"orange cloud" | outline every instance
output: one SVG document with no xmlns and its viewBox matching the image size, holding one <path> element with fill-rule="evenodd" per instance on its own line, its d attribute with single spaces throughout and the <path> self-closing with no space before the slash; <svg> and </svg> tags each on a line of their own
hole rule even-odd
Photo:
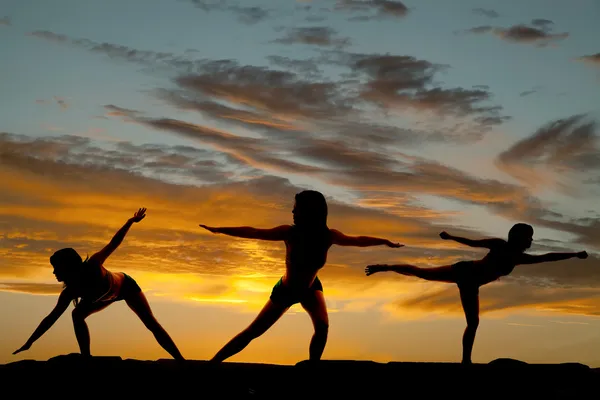
<svg viewBox="0 0 600 400">
<path fill-rule="evenodd" d="M 579 57 L 575 60 L 583 62 L 593 67 L 600 67 L 600 51 L 599 53 L 586 55 L 584 56 Z"/>
<path fill-rule="evenodd" d="M 107 263 L 108 269 L 130 271 L 146 290 L 168 298 L 256 310 L 261 307 L 284 268 L 285 247 L 280 243 L 252 241 L 211 234 L 199 228 L 198 223 L 225 226 L 248 225 L 268 227 L 290 222 L 294 195 L 302 189 L 284 179 L 268 176 L 238 180 L 226 172 L 230 165 L 213 162 L 221 155 L 209 151 L 182 146 L 136 145 L 129 143 L 113 143 L 105 150 L 91 145 L 89 139 L 69 136 L 41 140 L 21 136 L 1 135 L 0 178 L 4 183 L 0 198 L 0 252 L 3 258 L 0 274 L 3 280 L 21 278 L 19 283 L 50 284 L 52 278 L 48 264 L 48 256 L 59 247 L 74 247 L 82 254 L 91 254 L 103 247 L 134 210 L 142 206 L 148 208 L 148 217 L 140 224 L 134 226 L 123 244 Z M 439 226 L 446 216 L 418 206 L 413 209 L 409 202 L 403 202 L 390 214 L 388 206 L 377 209 L 342 203 L 329 198 L 329 225 L 352 235 L 370 235 L 388 238 L 409 245 L 402 249 L 374 248 L 331 248 L 327 267 L 321 272 L 327 296 L 335 310 L 354 310 L 391 303 L 412 290 L 414 283 L 402 283 L 390 277 L 378 280 L 363 275 L 366 264 L 411 262 L 426 266 L 450 263 L 462 258 L 482 256 L 465 248 L 449 247 L 438 238 Z M 557 283 L 583 284 L 576 276 L 597 279 L 592 264 L 582 264 L 581 270 L 575 275 L 561 275 L 562 269 L 545 266 L 543 270 L 530 269 L 529 276 L 538 279 L 553 277 Z M 465 189 L 450 188 L 449 179 L 463 179 L 470 185 L 469 178 L 438 166 L 417 162 L 414 167 L 425 176 L 438 176 L 439 184 L 468 198 Z M 182 175 L 198 164 L 201 168 L 194 173 L 213 181 L 201 184 L 177 184 L 158 178 L 166 167 Z M 483 198 L 505 199 L 504 187 L 484 182 L 477 190 Z M 406 175 L 399 182 L 406 186 L 429 187 L 417 176 Z M 227 132 L 208 131 L 217 138 L 237 139 Z M 474 237 L 476 233 L 457 228 L 454 233 Z M 389 202 L 389 191 L 385 191 L 381 199 L 385 203 Z M 560 302 L 570 300 L 556 295 Z"/>
<path fill-rule="evenodd" d="M 499 27 L 495 27 L 488 25 L 478 26 L 461 32 L 477 34 L 491 33 L 508 42 L 526 44 L 533 44 L 539 47 L 545 47 L 551 45 L 556 45 L 556 42 L 569 38 L 569 32 L 556 33 L 552 33 L 554 22 L 546 19 L 534 19 L 528 24 L 519 24 L 513 25 L 507 28 Z M 485 14 L 486 10 L 478 9 L 480 14 Z M 489 14 L 490 17 L 497 17 L 497 14 Z"/>
<path fill-rule="evenodd" d="M 519 141 L 500 154 L 495 161 L 498 168 L 527 184 L 531 188 L 555 186 L 563 193 L 570 194 L 578 187 L 573 178 L 578 176 L 584 178 L 587 173 L 597 171 L 600 167 L 600 139 L 598 127 L 596 121 L 582 114 L 555 120 L 541 127 L 531 135 Z"/>
<path fill-rule="evenodd" d="M 0 290 L 3 291 L 21 293 L 26 293 L 40 295 L 57 295 L 61 292 L 63 288 L 61 284 L 34 283 L 12 282 L 0 282 Z"/>
<path fill-rule="evenodd" d="M 496 282 L 480 288 L 480 314 L 484 314 L 517 310 L 523 310 L 592 316 L 600 316 L 600 296 L 594 287 L 583 288 L 548 287 L 530 286 L 523 284 Z M 464 315 L 460 301 L 458 289 L 452 284 L 431 284 L 428 291 L 417 295 L 412 293 L 403 299 L 395 301 L 389 309 L 400 315 L 407 313 L 432 313 L 438 316 L 442 315 L 455 316 Z"/>
</svg>

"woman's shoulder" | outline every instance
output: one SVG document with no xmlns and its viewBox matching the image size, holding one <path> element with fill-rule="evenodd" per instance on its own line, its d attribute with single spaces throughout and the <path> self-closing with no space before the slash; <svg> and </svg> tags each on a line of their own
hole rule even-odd
<svg viewBox="0 0 600 400">
<path fill-rule="evenodd" d="M 508 246 L 508 242 L 506 240 L 499 238 L 493 238 L 489 239 L 485 239 L 487 243 L 486 243 L 488 248 L 493 252 L 495 252 L 504 251 L 508 249 L 507 244 Z"/>
<path fill-rule="evenodd" d="M 59 296 L 64 299 L 70 301 L 80 297 L 80 293 L 79 292 L 75 287 L 71 286 L 66 286 L 61 292 Z"/>
<path fill-rule="evenodd" d="M 294 225 L 289 225 L 288 232 L 293 233 L 298 233 L 319 234 L 323 234 L 330 235 L 337 231 L 336 230 L 328 227 L 327 226 L 321 227 L 301 227 L 297 225 L 293 224 Z"/>
<path fill-rule="evenodd" d="M 307 240 L 310 242 L 326 240 L 327 241 L 331 241 L 333 236 L 332 230 L 327 227 L 323 229 L 308 229 L 302 228 L 296 225 L 291 225 L 289 230 L 286 236 L 286 242 L 291 244 L 294 242 L 306 242 Z"/>
<path fill-rule="evenodd" d="M 95 269 L 102 268 L 103 264 L 96 255 L 97 253 L 89 257 L 83 262 L 85 267 L 89 269 Z"/>
<path fill-rule="evenodd" d="M 92 256 L 85 260 L 82 266 L 83 268 L 83 275 L 87 281 L 93 280 L 102 276 L 108 271 L 106 269 L 100 261 Z"/>
</svg>

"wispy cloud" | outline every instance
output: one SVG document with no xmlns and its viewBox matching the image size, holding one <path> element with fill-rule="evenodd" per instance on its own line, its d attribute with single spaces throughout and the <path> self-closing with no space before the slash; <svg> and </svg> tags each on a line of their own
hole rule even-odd
<svg viewBox="0 0 600 400">
<path fill-rule="evenodd" d="M 303 27 L 301 28 L 293 28 L 289 29 L 284 37 L 274 40 L 275 43 L 288 44 L 303 44 L 328 47 L 337 47 L 339 48 L 347 46 L 351 44 L 350 38 L 338 37 L 336 31 L 328 27 Z"/>
<path fill-rule="evenodd" d="M 36 36 L 34 37 L 42 38 L 47 40 L 56 42 L 61 43 L 69 42 L 70 41 L 68 37 L 66 35 L 58 34 L 48 31 L 35 31 L 30 33 L 31 36 Z"/>
<path fill-rule="evenodd" d="M 69 106 L 65 100 L 65 99 L 55 96 L 54 95 L 54 99 L 58 105 L 59 105 L 62 110 L 64 110 L 68 109 Z"/>
<path fill-rule="evenodd" d="M 582 61 L 590 64 L 591 65 L 600 67 L 600 53 L 595 53 L 597 54 L 592 54 L 583 56 L 578 58 L 579 61 Z"/>
<path fill-rule="evenodd" d="M 534 19 L 531 21 L 531 25 L 539 27 L 543 29 L 550 29 L 551 26 L 554 25 L 554 22 L 550 20 L 546 19 L 538 18 L 539 19 Z"/>
<path fill-rule="evenodd" d="M 166 67 L 194 71 L 201 66 L 205 64 L 208 60 L 199 60 L 192 58 L 191 54 L 179 55 L 168 52 L 160 52 L 145 50 L 134 49 L 130 47 L 105 42 L 103 43 L 92 41 L 88 39 L 80 39 L 69 38 L 68 36 L 48 31 L 33 31 L 27 35 L 59 44 L 74 46 L 80 48 L 85 49 L 94 53 L 103 54 L 112 59 L 119 60 L 123 60 L 144 65 L 149 65 L 153 67 Z"/>
<path fill-rule="evenodd" d="M 509 118 L 500 114 L 502 107 L 486 103 L 490 101 L 492 96 L 489 91 L 480 87 L 471 89 L 459 88 L 444 88 L 434 84 L 434 76 L 448 67 L 408 56 L 378 55 L 337 52 L 331 52 L 331 62 L 348 66 L 356 78 L 364 82 L 359 89 L 358 96 L 362 99 L 388 110 L 401 106 L 410 108 L 415 111 L 431 112 L 439 116 L 470 117 L 481 128 L 497 125 Z"/>
<path fill-rule="evenodd" d="M 278 172 L 308 174 L 332 184 L 358 191 L 398 191 L 417 192 L 433 194 L 478 204 L 492 204 L 496 202 L 504 204 L 508 201 L 524 201 L 528 193 L 521 188 L 499 182 L 480 180 L 444 165 L 421 159 L 406 160 L 392 155 L 385 151 L 378 151 L 379 147 L 368 149 L 341 138 L 330 138 L 316 137 L 307 132 L 300 135 L 271 134 L 264 138 L 248 138 L 179 120 L 147 117 L 135 119 L 140 123 L 152 128 L 178 134 L 227 153 L 232 157 L 253 167 Z M 193 107 L 199 110 L 206 111 L 210 103 L 199 103 L 187 102 L 184 107 Z M 239 100 L 254 94 L 253 89 L 243 93 L 237 92 L 235 98 Z M 265 88 L 260 96 L 268 96 Z M 218 114 L 225 116 L 223 108 Z M 294 159 L 299 161 L 290 161 L 290 156 Z M 279 103 L 273 107 L 282 107 Z"/>
<path fill-rule="evenodd" d="M 490 18 L 497 18 L 500 16 L 499 13 L 491 9 L 477 8 L 475 8 L 471 11 L 475 14 L 484 16 Z"/>
<path fill-rule="evenodd" d="M 54 103 L 58 105 L 63 112 L 69 108 L 69 104 L 67 102 L 65 98 L 57 96 L 53 96 L 52 100 L 41 99 L 37 99 L 35 102 L 38 104 L 45 104 Z"/>
<path fill-rule="evenodd" d="M 540 311 L 595 316 L 600 315 L 600 297 L 594 287 L 583 288 L 539 287 L 515 283 L 494 283 L 480 288 L 480 314 L 517 309 L 532 309 Z M 425 292 L 417 295 L 409 295 L 395 302 L 394 306 L 400 311 L 404 309 L 433 313 L 462 315 L 463 313 L 458 290 L 454 284 L 433 287 Z M 564 265 L 568 269 L 570 265 Z M 576 260 L 570 264 L 574 265 Z"/>
<path fill-rule="evenodd" d="M 431 139 L 437 141 L 446 136 L 450 141 L 477 140 L 491 128 L 505 122 L 509 117 L 501 114 L 502 107 L 491 103 L 491 93 L 480 85 L 472 88 L 444 88 L 434 83 L 434 75 L 447 67 L 406 56 L 348 53 L 341 51 L 321 51 L 321 55 L 311 60 L 304 60 L 303 64 L 287 59 L 276 59 L 280 66 L 282 62 L 298 65 L 296 72 L 239 64 L 233 60 L 198 60 L 173 54 L 138 50 L 107 43 L 98 43 L 83 39 L 72 39 L 50 32 L 33 32 L 33 36 L 85 48 L 94 52 L 101 52 L 111 57 L 149 65 L 167 66 L 183 73 L 176 79 L 177 84 L 195 96 L 201 95 L 239 103 L 242 107 L 251 107 L 262 112 L 275 112 L 285 117 L 311 119 L 303 124 L 314 130 L 315 118 L 321 123 L 327 120 L 328 130 L 333 122 L 339 125 L 342 117 L 355 116 L 357 121 L 398 113 L 399 106 L 408 107 L 412 111 L 420 111 L 422 121 L 436 122 L 430 118 L 434 114 L 444 127 L 427 126 L 428 134 L 418 136 L 424 140 Z M 340 68 L 342 79 L 334 80 L 318 75 L 319 65 Z M 377 106 L 379 115 L 366 113 L 373 105 Z M 455 127 L 448 126 L 448 118 Z"/>
<path fill-rule="evenodd" d="M 338 0 L 335 7 L 338 10 L 343 10 L 355 13 L 361 13 L 361 15 L 349 18 L 352 20 L 361 21 L 365 21 L 373 19 L 386 17 L 399 18 L 403 18 L 409 13 L 410 9 L 401 1 L 387 0 Z"/>
<path fill-rule="evenodd" d="M 518 43 L 533 43 L 541 47 L 546 46 L 551 43 L 566 39 L 570 35 L 566 32 L 553 34 L 543 29 L 534 28 L 524 25 L 515 25 L 505 29 L 499 28 L 495 30 L 496 34 L 507 41 Z"/>
<path fill-rule="evenodd" d="M 177 78 L 176 82 L 185 89 L 202 93 L 223 100 L 233 101 L 242 105 L 252 107 L 262 111 L 272 111 L 290 117 L 312 117 L 339 116 L 349 113 L 352 109 L 352 99 L 344 96 L 343 89 L 334 82 L 328 81 L 307 81 L 290 72 L 278 70 L 271 70 L 263 67 L 247 66 L 241 66 L 232 61 L 207 66 L 203 73 L 184 75 Z"/>
<path fill-rule="evenodd" d="M 272 12 L 265 8 L 257 6 L 248 6 L 240 5 L 244 2 L 236 3 L 224 0 L 190 0 L 194 5 L 205 12 L 218 11 L 228 11 L 233 13 L 237 16 L 239 21 L 243 23 L 252 25 L 262 21 L 270 17 Z"/>
<path fill-rule="evenodd" d="M 61 284 L 34 283 L 24 282 L 0 282 L 0 291 L 5 291 L 12 292 L 33 294 L 42 295 L 55 295 L 60 293 L 63 288 Z"/>
<path fill-rule="evenodd" d="M 305 76 L 312 79 L 318 78 L 322 76 L 322 72 L 317 62 L 313 59 L 301 59 L 278 55 L 271 55 L 266 58 L 275 66 L 283 68 L 285 70 L 290 70 L 302 76 Z"/>
<path fill-rule="evenodd" d="M 489 25 L 478 26 L 461 32 L 466 33 L 481 34 L 488 33 L 492 33 L 506 41 L 514 43 L 531 44 L 541 47 L 552 45 L 569 37 L 569 32 L 553 33 L 552 29 L 554 25 L 552 21 L 544 19 L 534 19 L 528 24 L 519 24 L 513 25 L 507 28 L 503 27 L 496 27 Z"/>
<path fill-rule="evenodd" d="M 574 189 L 573 172 L 581 179 L 588 173 L 594 176 L 600 168 L 600 140 L 597 122 L 585 115 L 576 115 L 571 117 L 553 121 L 538 129 L 534 134 L 519 141 L 498 156 L 496 164 L 499 168 L 533 188 L 540 186 L 557 184 L 559 188 L 567 194 L 573 194 Z"/>
<path fill-rule="evenodd" d="M 479 34 L 491 32 L 494 28 L 492 26 L 488 25 L 482 25 L 484 26 L 479 26 L 468 29 L 468 30 L 465 31 L 469 33 Z"/>
<path fill-rule="evenodd" d="M 538 93 L 543 89 L 541 86 L 535 86 L 530 89 L 525 91 L 520 92 L 519 95 L 520 97 L 524 97 L 529 96 L 533 94 Z"/>
</svg>

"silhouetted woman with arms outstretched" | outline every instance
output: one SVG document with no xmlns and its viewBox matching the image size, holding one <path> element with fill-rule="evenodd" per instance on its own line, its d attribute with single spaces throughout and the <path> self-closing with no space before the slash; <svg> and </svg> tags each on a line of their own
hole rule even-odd
<svg viewBox="0 0 600 400">
<path fill-rule="evenodd" d="M 83 356 L 90 356 L 90 335 L 85 319 L 92 314 L 102 310 L 114 302 L 124 300 L 128 306 L 132 309 L 144 324 L 154 335 L 159 344 L 174 358 L 178 360 L 185 360 L 168 334 L 155 318 L 144 294 L 134 279 L 124 273 L 108 271 L 103 265 L 105 261 L 119 246 L 133 223 L 140 222 L 145 216 L 146 208 L 140 208 L 114 236 L 110 242 L 100 251 L 83 261 L 80 255 L 73 248 L 66 248 L 56 251 L 50 258 L 50 262 L 54 269 L 53 273 L 58 281 L 64 283 L 64 288 L 60 294 L 55 308 L 42 321 L 24 345 L 12 354 L 28 350 L 34 342 L 42 336 L 58 319 L 68 307 L 71 300 L 76 305 L 72 313 L 73 324 L 80 351 Z"/>
<path fill-rule="evenodd" d="M 440 237 L 445 240 L 452 240 L 471 247 L 486 248 L 490 250 L 482 260 L 466 261 L 461 261 L 451 265 L 433 268 L 423 268 L 408 264 L 394 265 L 377 264 L 367 266 L 365 270 L 367 276 L 380 272 L 390 271 L 409 276 L 413 276 L 430 281 L 456 283 L 459 289 L 462 306 L 466 317 L 467 326 L 463 336 L 463 354 L 462 363 L 471 364 L 471 355 L 477 328 L 479 324 L 479 287 L 510 274 L 517 265 L 532 264 L 570 259 L 576 257 L 582 259 L 587 258 L 587 252 L 550 253 L 539 255 L 531 255 L 523 253 L 530 247 L 533 240 L 533 229 L 530 225 L 518 223 L 511 228 L 508 234 L 508 241 L 497 238 L 474 240 L 453 236 L 445 232 L 440 233 Z"/>
<path fill-rule="evenodd" d="M 314 327 L 314 334 L 310 343 L 309 356 L 312 361 L 320 360 L 326 344 L 329 324 L 328 315 L 321 282 L 317 276 L 318 271 L 325 265 L 329 248 L 333 245 L 362 247 L 384 245 L 394 248 L 403 247 L 386 239 L 364 236 L 347 236 L 337 230 L 328 228 L 327 223 L 328 208 L 325 198 L 319 191 L 306 190 L 296 194 L 293 212 L 294 225 L 283 225 L 270 229 L 261 229 L 249 227 L 218 227 L 200 226 L 212 232 L 243 238 L 285 242 L 286 248 L 286 272 L 274 287 L 269 299 L 255 320 L 221 349 L 211 361 L 220 362 L 242 351 L 250 342 L 263 334 L 294 304 L 300 303 L 310 316 Z"/>
</svg>

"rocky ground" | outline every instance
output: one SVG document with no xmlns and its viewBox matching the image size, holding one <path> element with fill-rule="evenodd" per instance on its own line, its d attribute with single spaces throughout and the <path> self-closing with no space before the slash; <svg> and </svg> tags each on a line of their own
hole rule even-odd
<svg viewBox="0 0 600 400">
<path fill-rule="evenodd" d="M 24 360 L 0 366 L 0 381 L 5 393 L 27 399 L 39 396 L 69 398 L 157 398 L 178 399 L 182 398 L 217 399 L 336 399 L 342 397 L 377 399 L 399 398 L 414 399 L 466 398 L 536 399 L 587 399 L 600 398 L 600 368 L 593 369 L 581 364 L 527 364 L 516 360 L 500 359 L 490 363 L 468 366 L 452 363 L 410 363 L 400 362 L 380 363 L 365 361 L 342 361 L 326 360 L 314 365 L 304 360 L 293 366 L 261 364 L 227 363 L 215 366 L 203 361 L 190 361 L 180 364 L 172 360 L 144 361 L 114 357 L 95 357 L 87 360 L 75 354 L 51 358 L 47 361 Z"/>
</svg>

